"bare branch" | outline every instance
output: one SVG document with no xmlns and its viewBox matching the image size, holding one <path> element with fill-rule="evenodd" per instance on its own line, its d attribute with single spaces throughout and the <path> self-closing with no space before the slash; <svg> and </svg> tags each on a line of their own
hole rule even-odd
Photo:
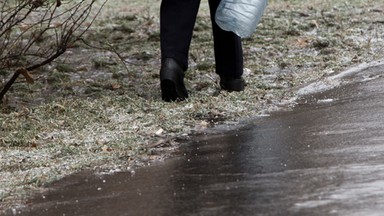
<svg viewBox="0 0 384 216">
<path fill-rule="evenodd" d="M 0 0 L 0 69 L 4 69 L 8 71 L 16 71 L 5 85 L 0 93 L 0 102 L 22 71 L 32 71 L 50 63 L 63 54 L 67 49 L 71 45 L 80 39 L 89 28 L 108 0 L 103 0 L 103 3 L 98 8 L 95 15 L 91 15 L 95 4 L 96 0 L 67 1 L 64 5 L 60 0 L 53 1 L 45 0 L 24 0 L 14 1 Z"/>
</svg>

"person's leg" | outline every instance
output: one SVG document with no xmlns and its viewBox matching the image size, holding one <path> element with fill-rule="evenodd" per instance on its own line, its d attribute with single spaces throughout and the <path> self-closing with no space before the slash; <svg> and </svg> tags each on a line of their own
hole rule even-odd
<svg viewBox="0 0 384 216">
<path fill-rule="evenodd" d="M 200 0 L 162 0 L 160 11 L 160 18 L 161 56 L 160 80 L 162 99 L 167 102 L 172 101 L 179 101 L 188 98 L 188 93 L 184 83 L 184 71 L 186 71 L 188 67 L 188 56 L 193 30 L 195 24 L 197 13 L 199 8 Z"/>
<path fill-rule="evenodd" d="M 214 47 L 216 67 L 216 72 L 221 78 L 221 86 L 224 90 L 235 91 L 239 91 L 243 90 L 245 84 L 243 79 L 241 78 L 243 73 L 243 53 L 242 49 L 241 38 L 234 33 L 222 30 L 215 22 L 215 14 L 218 6 L 221 0 L 209 0 L 210 11 L 212 23 L 212 27 L 214 40 Z"/>
<path fill-rule="evenodd" d="M 181 65 L 184 70 L 186 70 L 188 66 L 188 54 L 191 41 L 192 37 L 193 30 L 195 23 L 200 3 L 200 0 L 162 0 L 161 4 L 160 13 L 160 25 L 161 51 L 163 60 L 169 58 L 175 59 Z"/>
</svg>

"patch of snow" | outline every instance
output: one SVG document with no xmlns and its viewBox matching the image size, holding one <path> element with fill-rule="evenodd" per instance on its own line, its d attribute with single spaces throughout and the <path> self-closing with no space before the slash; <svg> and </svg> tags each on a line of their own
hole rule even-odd
<svg viewBox="0 0 384 216">
<path fill-rule="evenodd" d="M 325 103 L 330 103 L 334 101 L 336 99 L 329 98 L 327 99 L 321 99 L 316 102 L 320 104 Z"/>
<path fill-rule="evenodd" d="M 368 63 L 363 63 L 355 67 L 353 67 L 347 70 L 332 76 L 327 77 L 322 80 L 312 83 L 298 90 L 297 93 L 300 96 L 308 95 L 311 94 L 328 90 L 339 86 L 343 83 L 342 79 L 346 77 L 351 75 L 356 74 L 371 67 L 374 67 L 379 66 L 384 64 L 384 59 L 380 59 L 382 60 L 375 61 Z"/>
</svg>

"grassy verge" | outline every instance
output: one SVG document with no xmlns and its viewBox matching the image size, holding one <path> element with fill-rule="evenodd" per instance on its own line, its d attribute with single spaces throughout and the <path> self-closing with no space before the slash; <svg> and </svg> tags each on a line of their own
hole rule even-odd
<svg viewBox="0 0 384 216">
<path fill-rule="evenodd" d="M 272 0 L 255 35 L 244 41 L 246 91 L 239 93 L 229 93 L 220 91 L 215 73 L 210 25 L 206 2 L 204 0 L 197 22 L 190 54 L 190 67 L 186 79 L 187 87 L 190 91 L 190 99 L 180 103 L 162 103 L 160 95 L 158 79 L 159 61 L 159 28 L 158 13 L 159 1 L 132 1 L 111 1 L 97 23 L 84 39 L 89 46 L 80 43 L 58 61 L 33 73 L 37 83 L 31 86 L 19 80 L 10 92 L 0 113 L 0 211 L 15 203 L 22 203 L 24 198 L 41 186 L 70 174 L 86 169 L 94 170 L 98 172 L 125 171 L 165 158 L 177 148 L 179 139 L 187 139 L 189 135 L 219 124 L 230 124 L 274 110 L 294 96 L 294 88 L 362 62 L 383 58 L 384 18 L 384 3 L 372 0 L 353 0 L 338 2 L 327 0 L 294 0 L 288 1 Z"/>
</svg>

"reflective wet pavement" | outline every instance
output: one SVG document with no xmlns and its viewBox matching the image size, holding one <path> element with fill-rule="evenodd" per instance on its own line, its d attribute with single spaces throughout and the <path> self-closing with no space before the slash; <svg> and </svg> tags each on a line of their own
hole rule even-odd
<svg viewBox="0 0 384 216">
<path fill-rule="evenodd" d="M 384 209 L 384 79 L 381 75 L 384 71 L 384 66 L 375 66 L 344 77 L 340 81 L 348 83 L 341 87 L 302 98 L 292 111 L 275 113 L 271 116 L 255 119 L 248 125 L 240 129 L 227 132 L 223 135 L 218 134 L 201 137 L 196 141 L 182 147 L 183 156 L 177 157 L 155 165 L 137 170 L 134 174 L 122 173 L 107 176 L 79 175 L 70 177 L 54 184 L 51 192 L 40 195 L 30 203 L 30 209 L 16 210 L 23 215 L 258 215 L 383 215 Z"/>
</svg>

